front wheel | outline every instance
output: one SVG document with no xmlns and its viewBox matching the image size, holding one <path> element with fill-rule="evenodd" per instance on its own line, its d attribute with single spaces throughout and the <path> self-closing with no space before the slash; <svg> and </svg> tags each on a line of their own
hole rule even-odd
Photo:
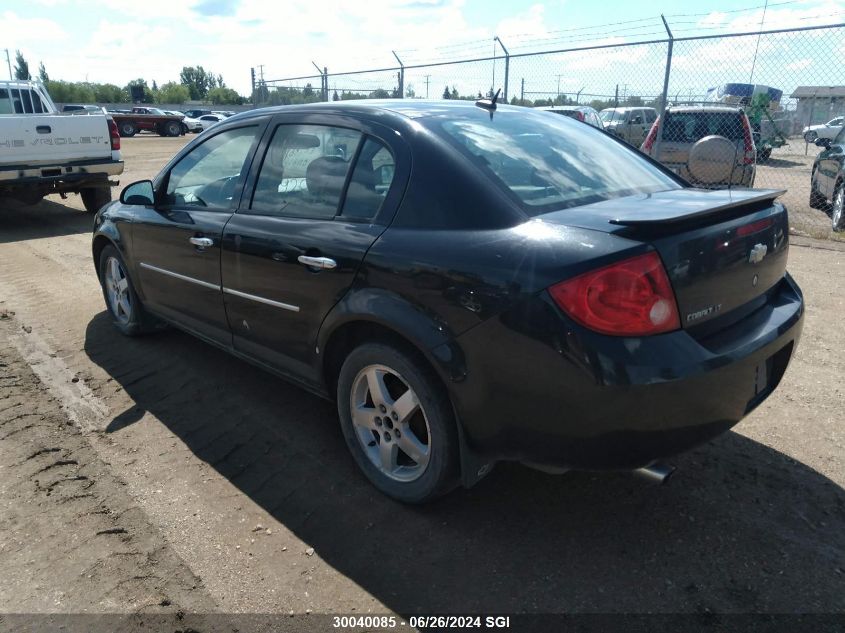
<svg viewBox="0 0 845 633">
<path fill-rule="evenodd" d="M 94 213 L 112 200 L 110 187 L 92 187 L 83 189 L 80 192 L 83 204 L 87 212 Z"/>
<path fill-rule="evenodd" d="M 397 500 L 408 503 L 420 503 L 433 500 L 456 486 L 459 459 L 456 422 L 447 393 L 423 359 L 385 343 L 368 343 L 357 348 L 348 356 L 341 369 L 337 389 L 338 414 L 345 439 L 356 462 L 367 477 L 380 491 Z"/>
<path fill-rule="evenodd" d="M 845 182 L 843 182 L 838 184 L 833 197 L 833 202 L 831 206 L 831 221 L 833 231 L 838 232 L 845 231 L 845 210 L 842 208 L 845 207 Z"/>
<path fill-rule="evenodd" d="M 811 131 L 804 134 L 804 138 L 807 143 L 810 144 L 814 143 L 815 141 L 818 137 L 817 133 L 813 131 Z"/>
<path fill-rule="evenodd" d="M 109 245 L 102 249 L 99 260 L 99 277 L 107 308 L 116 327 L 126 336 L 137 336 L 155 328 L 156 322 L 145 312 L 127 272 L 126 264 L 115 246 Z"/>
</svg>

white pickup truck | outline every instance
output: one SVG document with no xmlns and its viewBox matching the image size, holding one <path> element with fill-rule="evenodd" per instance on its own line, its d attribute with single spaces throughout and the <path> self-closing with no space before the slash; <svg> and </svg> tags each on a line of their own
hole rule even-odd
<svg viewBox="0 0 845 633">
<path fill-rule="evenodd" d="M 94 212 L 111 200 L 112 178 L 124 172 L 120 151 L 120 138 L 115 122 L 102 111 L 71 114 L 58 112 L 43 84 L 37 81 L 0 81 L 0 208 L 17 204 L 37 204 L 46 194 L 57 193 L 64 197 L 69 193 L 81 193 L 85 210 Z"/>
</svg>

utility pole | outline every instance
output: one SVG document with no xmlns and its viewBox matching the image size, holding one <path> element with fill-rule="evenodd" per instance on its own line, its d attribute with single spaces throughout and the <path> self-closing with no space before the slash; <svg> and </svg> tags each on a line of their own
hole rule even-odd
<svg viewBox="0 0 845 633">
<path fill-rule="evenodd" d="M 265 65 L 262 64 L 258 65 L 260 78 L 260 82 L 263 86 L 264 82 L 264 73 L 263 69 Z"/>
<path fill-rule="evenodd" d="M 614 106 L 614 107 L 618 107 L 619 103 L 619 86 L 617 82 L 615 89 Z"/>
<path fill-rule="evenodd" d="M 525 83 L 524 76 L 521 80 L 521 94 L 520 105 L 524 105 Z"/>
<path fill-rule="evenodd" d="M 5 51 L 10 80 L 14 80 L 14 78 L 10 62 L 9 50 L 10 49 L 6 48 Z"/>
<path fill-rule="evenodd" d="M 560 74 L 558 74 L 556 75 L 557 79 L 557 96 L 559 99 L 560 95 L 560 82 L 562 75 Z"/>
<path fill-rule="evenodd" d="M 425 75 L 426 91 L 426 99 L 429 99 L 429 87 L 430 79 L 431 75 Z"/>
</svg>

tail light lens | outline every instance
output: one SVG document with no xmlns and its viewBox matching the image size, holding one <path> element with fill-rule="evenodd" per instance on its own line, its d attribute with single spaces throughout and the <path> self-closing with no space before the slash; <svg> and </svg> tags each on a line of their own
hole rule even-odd
<svg viewBox="0 0 845 633">
<path fill-rule="evenodd" d="M 744 136 L 744 153 L 743 164 L 754 164 L 756 156 L 755 155 L 756 153 L 749 121 L 747 117 L 743 112 L 741 114 Z"/>
<path fill-rule="evenodd" d="M 642 150 L 647 153 L 651 151 L 655 142 L 657 138 L 658 129 L 659 125 L 659 116 L 653 124 L 642 146 Z"/>
<path fill-rule="evenodd" d="M 575 116 L 576 114 L 576 117 L 579 121 L 584 122 L 585 119 L 584 114 L 580 111 L 576 111 Z"/>
<path fill-rule="evenodd" d="M 650 252 L 578 276 L 551 286 L 548 291 L 558 306 L 577 322 L 594 331 L 615 336 L 646 336 L 672 331 L 680 328 L 680 319 L 674 294 L 663 264 L 656 252 Z"/>
<path fill-rule="evenodd" d="M 111 144 L 111 148 L 113 151 L 121 149 L 121 142 L 119 132 L 116 123 L 112 118 L 108 122 Z"/>
</svg>

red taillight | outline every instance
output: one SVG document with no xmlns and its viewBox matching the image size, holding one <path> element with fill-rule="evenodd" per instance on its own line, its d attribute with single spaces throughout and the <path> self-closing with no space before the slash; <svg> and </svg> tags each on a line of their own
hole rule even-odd
<svg viewBox="0 0 845 633">
<path fill-rule="evenodd" d="M 680 319 L 672 287 L 659 256 L 656 252 L 650 252 L 578 276 L 551 286 L 549 292 L 559 307 L 577 322 L 594 331 L 615 336 L 646 336 L 680 329 Z"/>
<path fill-rule="evenodd" d="M 756 153 L 749 121 L 747 117 L 744 113 L 740 113 L 742 121 L 744 136 L 744 153 L 743 164 L 755 164 Z"/>
<path fill-rule="evenodd" d="M 657 138 L 658 129 L 659 125 L 659 116 L 653 124 L 642 146 L 642 151 L 646 152 L 650 152 Z"/>
<path fill-rule="evenodd" d="M 744 237 L 761 231 L 773 225 L 773 218 L 766 218 L 761 220 L 739 227 L 736 232 L 737 237 Z"/>
<path fill-rule="evenodd" d="M 111 144 L 111 150 L 120 150 L 121 146 L 120 135 L 116 123 L 112 118 L 108 122 Z"/>
<path fill-rule="evenodd" d="M 583 113 L 579 111 L 576 111 L 575 114 L 576 114 L 576 118 L 580 121 L 583 122 L 585 121 L 585 118 Z"/>
</svg>

